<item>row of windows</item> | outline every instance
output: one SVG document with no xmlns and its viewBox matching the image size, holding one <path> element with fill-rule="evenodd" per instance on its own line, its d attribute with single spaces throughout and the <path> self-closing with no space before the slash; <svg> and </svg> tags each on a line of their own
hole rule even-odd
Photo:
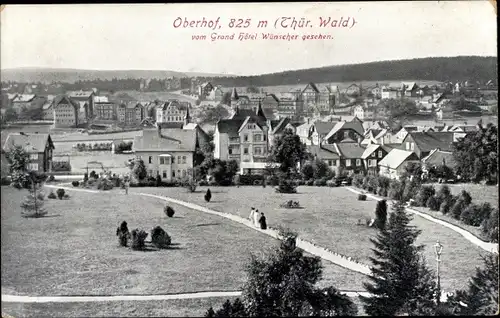
<svg viewBox="0 0 500 318">
<path fill-rule="evenodd" d="M 27 169 L 33 171 L 37 171 L 38 169 L 38 164 L 36 163 L 30 163 L 27 165 Z"/>
<path fill-rule="evenodd" d="M 337 166 L 337 160 L 335 159 L 331 159 L 333 160 L 328 160 L 327 164 L 330 166 Z M 351 164 L 351 159 L 346 159 L 345 163 L 346 167 L 350 167 L 352 163 Z M 355 165 L 353 166 L 361 166 L 361 159 L 355 159 Z"/>
<path fill-rule="evenodd" d="M 187 162 L 187 157 L 185 156 L 177 156 L 177 163 L 180 164 L 186 164 Z M 162 164 L 170 164 L 170 157 L 159 157 L 159 163 Z M 149 156 L 148 161 L 149 165 L 153 163 L 153 156 Z M 171 159 L 171 163 L 174 164 L 175 162 L 175 156 L 172 156 Z"/>
<path fill-rule="evenodd" d="M 253 136 L 253 140 L 257 142 L 264 141 L 266 141 L 266 135 L 256 134 L 254 135 Z M 248 142 L 249 140 L 249 136 L 248 134 L 244 134 L 243 137 L 243 142 Z"/>
<path fill-rule="evenodd" d="M 411 142 L 406 142 L 406 150 L 410 150 L 413 151 L 414 149 L 414 144 L 413 142 L 409 143 Z"/>
</svg>

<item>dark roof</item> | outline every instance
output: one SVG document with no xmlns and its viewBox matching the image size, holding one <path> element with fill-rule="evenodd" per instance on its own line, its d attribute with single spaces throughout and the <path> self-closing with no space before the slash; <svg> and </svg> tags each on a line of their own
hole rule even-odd
<svg viewBox="0 0 500 318">
<path fill-rule="evenodd" d="M 366 148 L 362 145 L 360 145 L 356 143 L 337 143 L 336 145 L 340 152 L 341 157 L 348 159 L 360 159 L 362 156 Z"/>
<path fill-rule="evenodd" d="M 335 149 L 332 149 L 331 145 L 317 146 L 319 145 L 308 145 L 307 148 L 308 152 L 310 152 L 313 156 L 317 156 L 318 159 L 323 159 L 321 160 L 328 159 L 338 159 L 340 158 L 338 154 L 336 153 Z"/>
<path fill-rule="evenodd" d="M 78 109 L 80 108 L 80 104 L 75 100 L 65 95 L 59 95 L 54 98 L 53 105 L 56 106 L 60 103 L 65 100 L 72 104 L 76 109 Z"/>
<path fill-rule="evenodd" d="M 321 135 L 325 135 L 329 133 L 335 125 L 337 123 L 333 122 L 325 122 L 317 121 L 313 124 L 317 133 Z"/>
<path fill-rule="evenodd" d="M 425 152 L 433 150 L 438 148 L 445 151 L 451 151 L 454 138 L 454 134 L 451 132 L 410 132 L 405 138 L 403 142 L 411 135 L 414 141 L 421 151 Z"/>
<path fill-rule="evenodd" d="M 4 145 L 3 150 L 7 152 L 14 148 L 16 146 L 23 146 L 23 149 L 29 153 L 36 153 L 43 152 L 45 149 L 48 142 L 49 146 L 53 149 L 54 147 L 51 139 L 49 134 L 23 133 L 10 133 L 7 138 Z"/>
<path fill-rule="evenodd" d="M 135 137 L 133 145 L 134 152 L 135 151 L 195 151 L 196 147 L 196 138 L 197 134 L 196 130 L 170 129 L 161 129 L 161 133 L 159 133 L 158 129 L 144 129 L 142 135 Z"/>
<path fill-rule="evenodd" d="M 158 126 L 162 128 L 179 128 L 177 129 L 183 128 L 184 123 L 182 122 L 164 122 L 162 123 L 157 123 Z"/>
<path fill-rule="evenodd" d="M 246 119 L 240 120 L 242 119 L 225 119 L 221 120 L 218 120 L 220 121 L 216 124 L 219 132 L 220 133 L 234 134 L 238 134 L 238 131 L 241 126 L 245 120 Z"/>
<path fill-rule="evenodd" d="M 441 151 L 436 149 L 437 150 L 432 151 L 428 156 L 422 159 L 423 163 L 424 163 L 430 166 L 439 166 L 444 164 L 449 167 L 453 169 L 456 165 L 456 162 L 453 156 L 452 152 Z"/>
<path fill-rule="evenodd" d="M 306 90 L 308 86 L 312 86 L 311 87 L 315 92 L 319 93 L 319 89 L 317 87 L 314 83 L 310 82 L 311 83 L 308 83 L 302 92 Z"/>
</svg>

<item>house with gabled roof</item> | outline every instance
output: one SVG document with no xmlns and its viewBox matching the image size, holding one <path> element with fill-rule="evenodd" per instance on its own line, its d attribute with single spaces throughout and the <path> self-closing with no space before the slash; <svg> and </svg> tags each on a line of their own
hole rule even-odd
<svg viewBox="0 0 500 318">
<path fill-rule="evenodd" d="M 50 134 L 28 133 L 21 132 L 19 133 L 10 133 L 7 137 L 2 149 L 2 153 L 7 153 L 19 145 L 21 147 L 30 155 L 27 163 L 26 169 L 31 171 L 46 172 L 52 172 L 52 162 L 54 146 Z"/>
<path fill-rule="evenodd" d="M 338 122 L 334 122 L 328 121 L 329 122 L 319 121 L 315 121 L 311 126 L 309 130 L 309 140 L 310 138 L 312 144 L 314 145 L 318 145 L 322 143 L 325 138 L 334 127 L 337 123 Z"/>
<path fill-rule="evenodd" d="M 80 124 L 86 122 L 86 120 L 83 122 L 79 122 L 82 120 L 81 109 L 81 105 L 76 101 L 66 95 L 60 95 L 55 98 L 53 102 L 54 116 L 54 127 L 58 128 L 67 127 L 76 127 Z"/>
<path fill-rule="evenodd" d="M 408 151 L 412 151 L 416 154 L 419 159 L 421 159 L 429 155 L 431 151 L 437 148 L 444 151 L 452 151 L 452 146 L 454 142 L 454 132 L 410 132 L 403 140 L 400 149 Z"/>
<path fill-rule="evenodd" d="M 127 125 L 138 125 L 143 119 L 143 106 L 139 102 L 133 101 L 123 103 L 119 104 L 117 108 L 117 115 L 118 121 Z"/>
<path fill-rule="evenodd" d="M 423 171 L 428 171 L 431 169 L 435 169 L 440 166 L 444 165 L 454 170 L 456 167 L 456 161 L 453 155 L 453 152 L 449 151 L 443 151 L 439 149 L 435 149 L 430 152 L 428 156 L 424 157 L 421 161 L 422 161 Z"/>
<path fill-rule="evenodd" d="M 137 158 L 141 158 L 144 162 L 149 176 L 155 177 L 159 175 L 162 179 L 170 181 L 187 177 L 191 172 L 194 167 L 194 155 L 200 144 L 198 137 L 198 133 L 196 129 L 178 129 L 176 128 L 168 129 L 159 128 L 145 128 L 142 133 L 134 138 L 132 149 Z"/>
<path fill-rule="evenodd" d="M 94 115 L 94 96 L 96 95 L 93 90 L 91 90 L 85 91 L 81 90 L 79 91 L 71 91 L 67 92 L 68 97 L 69 97 L 76 101 L 81 102 L 87 102 L 88 106 L 88 117 L 93 119 Z"/>
<path fill-rule="evenodd" d="M 405 171 L 405 167 L 410 163 L 419 163 L 420 161 L 417 155 L 413 151 L 409 151 L 398 149 L 393 149 L 378 163 L 379 169 L 379 175 L 388 177 L 392 179 L 399 179 Z"/>
<path fill-rule="evenodd" d="M 214 87 L 212 83 L 210 82 L 204 82 L 197 87 L 198 92 L 198 96 L 199 96 L 201 100 L 204 100 L 207 96 L 211 95 L 210 94 L 214 89 Z"/>
<path fill-rule="evenodd" d="M 266 160 L 273 142 L 277 136 L 283 133 L 285 129 L 290 128 L 290 124 L 286 118 L 274 121 L 267 118 L 260 103 L 258 109 L 254 111 L 250 109 L 240 109 L 236 107 L 235 112 L 231 118 L 219 120 L 216 124 L 214 135 L 214 157 L 223 160 L 236 160 L 239 164 L 241 174 L 254 173 L 262 173 L 267 165 Z"/>
<path fill-rule="evenodd" d="M 322 142 L 329 144 L 344 142 L 355 142 L 353 143 L 361 142 L 364 138 L 364 129 L 360 120 L 356 116 L 353 120 L 349 121 L 341 121 L 336 123 L 324 138 Z"/>
<path fill-rule="evenodd" d="M 387 145 L 375 144 L 371 144 L 366 146 L 365 150 L 361 156 L 364 166 L 365 170 L 370 174 L 376 175 L 379 171 L 379 167 L 378 165 L 381 160 L 394 148 Z"/>
</svg>

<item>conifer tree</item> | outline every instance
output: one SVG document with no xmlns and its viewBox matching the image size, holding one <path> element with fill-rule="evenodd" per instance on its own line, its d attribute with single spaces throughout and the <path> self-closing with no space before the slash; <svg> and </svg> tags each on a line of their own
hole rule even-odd
<svg viewBox="0 0 500 318">
<path fill-rule="evenodd" d="M 371 295 L 370 297 L 360 297 L 363 303 L 366 314 L 376 316 L 392 316 L 400 314 L 418 315 L 432 313 L 435 309 L 436 287 L 431 274 L 425 265 L 425 261 L 420 254 L 423 247 L 415 245 L 415 240 L 421 232 L 408 224 L 411 220 L 401 202 L 396 202 L 393 207 L 393 213 L 390 214 L 389 221 L 385 228 L 380 230 L 376 238 L 371 240 L 375 247 L 373 251 L 376 257 L 369 257 L 373 264 L 371 282 L 364 284 L 366 289 Z"/>
</svg>

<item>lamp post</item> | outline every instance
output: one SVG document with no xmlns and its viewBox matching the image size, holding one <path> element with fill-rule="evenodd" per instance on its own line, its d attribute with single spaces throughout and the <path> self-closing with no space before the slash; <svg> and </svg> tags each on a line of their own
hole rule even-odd
<svg viewBox="0 0 500 318">
<path fill-rule="evenodd" d="M 441 296 L 440 279 L 440 268 L 441 256 L 443 248 L 438 239 L 437 242 L 434 246 L 436 256 L 437 266 L 437 302 L 439 305 Z"/>
</svg>

